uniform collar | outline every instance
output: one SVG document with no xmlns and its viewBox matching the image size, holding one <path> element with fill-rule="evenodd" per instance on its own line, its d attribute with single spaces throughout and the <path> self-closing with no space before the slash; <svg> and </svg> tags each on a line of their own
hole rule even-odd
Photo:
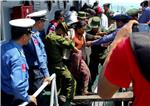
<svg viewBox="0 0 150 106">
<path fill-rule="evenodd" d="M 40 32 L 35 28 L 32 28 L 32 35 L 37 36 L 39 36 Z"/>
<path fill-rule="evenodd" d="M 34 33 L 39 32 L 36 28 L 32 28 L 32 32 Z"/>
<path fill-rule="evenodd" d="M 21 50 L 22 49 L 22 45 L 19 44 L 12 40 L 13 41 L 11 41 L 14 46 L 18 49 Z"/>
</svg>

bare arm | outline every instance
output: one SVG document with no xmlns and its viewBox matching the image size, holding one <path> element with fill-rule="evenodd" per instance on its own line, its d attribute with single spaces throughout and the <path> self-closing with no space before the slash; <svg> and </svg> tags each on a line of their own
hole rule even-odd
<svg viewBox="0 0 150 106">
<path fill-rule="evenodd" d="M 130 22 L 126 24 L 117 34 L 114 41 L 113 41 L 111 45 L 110 50 L 106 59 L 103 66 L 103 70 L 100 74 L 98 84 L 98 94 L 103 98 L 109 98 L 113 96 L 113 95 L 120 87 L 111 83 L 104 75 L 104 72 L 106 68 L 108 63 L 109 63 L 109 59 L 113 51 L 119 42 L 121 42 L 122 39 L 128 36 L 129 36 L 129 35 L 132 31 L 132 26 L 135 22 L 136 23 L 138 22 L 134 20 L 130 20 L 132 21 L 128 21 Z"/>
</svg>

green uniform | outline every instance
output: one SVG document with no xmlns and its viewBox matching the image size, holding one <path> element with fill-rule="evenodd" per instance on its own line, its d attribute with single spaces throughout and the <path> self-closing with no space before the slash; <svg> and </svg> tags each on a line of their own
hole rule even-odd
<svg viewBox="0 0 150 106">
<path fill-rule="evenodd" d="M 56 73 L 57 83 L 57 87 L 59 88 L 60 86 L 61 90 L 61 94 L 62 92 L 65 97 L 66 95 L 67 100 L 72 100 L 74 95 L 75 95 L 76 86 L 76 82 L 75 80 L 71 74 L 67 67 L 63 62 L 63 58 L 61 57 L 63 57 L 62 53 L 63 55 L 63 50 L 67 48 L 73 49 L 74 47 L 74 45 L 72 41 L 71 40 L 67 40 L 63 37 L 55 34 L 56 33 L 52 33 L 52 34 L 47 35 L 45 39 L 45 46 L 48 58 L 48 64 L 49 70 L 50 70 L 54 73 Z"/>
</svg>

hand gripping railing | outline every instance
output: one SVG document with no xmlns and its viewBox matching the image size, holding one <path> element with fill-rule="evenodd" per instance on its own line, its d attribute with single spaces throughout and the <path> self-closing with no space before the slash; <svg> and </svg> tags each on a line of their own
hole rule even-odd
<svg viewBox="0 0 150 106">
<path fill-rule="evenodd" d="M 56 105 L 54 106 L 59 106 L 58 101 L 57 93 L 56 80 L 56 74 L 52 74 L 49 78 L 52 84 L 51 85 L 51 93 L 50 102 L 50 106 Z M 35 97 L 37 97 L 44 89 L 48 84 L 48 82 L 44 82 L 41 86 L 33 95 Z M 19 105 L 20 106 L 25 106 L 29 104 L 29 102 L 25 102 Z M 55 103 L 54 101 L 55 99 Z"/>
</svg>

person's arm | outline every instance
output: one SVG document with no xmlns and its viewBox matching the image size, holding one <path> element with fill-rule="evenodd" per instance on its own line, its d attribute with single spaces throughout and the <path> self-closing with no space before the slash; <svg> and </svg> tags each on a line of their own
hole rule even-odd
<svg viewBox="0 0 150 106">
<path fill-rule="evenodd" d="M 131 81 L 130 71 L 128 70 L 130 70 L 128 62 L 128 54 L 125 52 L 129 49 L 126 48 L 128 44 L 129 40 L 130 39 L 124 39 L 123 41 L 119 43 L 113 51 L 110 57 L 109 61 L 105 61 L 105 64 L 103 65 L 103 69 L 102 73 L 100 73 L 98 84 L 98 95 L 99 93 L 100 97 L 105 98 L 111 98 L 116 91 L 120 89 L 118 88 L 128 88 Z"/>
<path fill-rule="evenodd" d="M 15 97 L 24 101 L 32 102 L 36 103 L 34 104 L 37 105 L 36 98 L 32 96 L 29 96 L 27 91 L 29 86 L 28 79 L 28 75 L 27 70 L 28 72 L 26 64 L 24 62 L 23 63 L 21 58 L 15 58 L 17 59 L 12 58 L 10 62 L 11 64 L 10 63 L 11 67 L 11 71 L 12 70 L 10 75 L 11 77 L 11 85 L 12 85 Z"/>
<path fill-rule="evenodd" d="M 71 49 L 75 52 L 78 53 L 79 51 L 75 46 L 72 40 L 66 40 L 64 37 L 58 36 L 57 41 L 58 43 L 57 44 L 62 47 L 65 48 Z"/>
<path fill-rule="evenodd" d="M 137 24 L 139 23 L 135 20 L 131 20 L 125 25 L 123 26 L 125 27 L 123 27 L 118 31 L 116 36 L 115 37 L 115 38 L 110 47 L 110 51 L 109 49 L 110 52 L 107 57 L 108 58 L 112 51 L 120 41 L 123 41 L 121 40 L 128 36 L 132 33 L 132 28 L 133 24 Z"/>
<path fill-rule="evenodd" d="M 114 32 L 108 35 L 106 35 L 98 40 L 93 41 L 92 44 L 93 45 L 100 45 L 104 43 L 107 43 L 111 41 L 115 38 L 116 32 Z"/>
<path fill-rule="evenodd" d="M 65 48 L 75 49 L 74 48 L 74 44 L 72 40 L 67 40 L 63 37 L 59 36 L 57 36 L 57 44 L 62 47 Z"/>
<path fill-rule="evenodd" d="M 106 35 L 99 39 L 93 41 L 89 41 L 85 44 L 88 46 L 96 45 L 100 45 L 104 43 L 109 43 L 109 42 L 114 40 L 116 33 L 116 31 L 108 35 Z"/>
<path fill-rule="evenodd" d="M 135 22 L 136 23 L 138 22 L 134 20 L 132 20 L 128 22 L 117 34 L 115 38 L 115 39 L 111 45 L 110 50 L 110 52 L 108 54 L 107 58 L 106 58 L 103 66 L 103 70 L 100 75 L 99 77 L 98 88 L 98 94 L 103 98 L 108 98 L 112 97 L 112 95 L 121 87 L 119 86 L 126 87 L 127 87 L 130 81 L 130 80 L 129 76 L 124 78 L 122 73 L 121 72 L 119 76 L 119 74 L 120 71 L 125 70 L 124 72 L 128 72 L 126 71 L 126 67 L 124 67 L 125 63 L 121 63 L 119 59 L 122 59 L 123 60 L 124 55 L 120 56 L 122 53 L 123 55 L 123 51 L 115 50 L 117 45 L 122 41 L 125 37 L 129 36 L 129 35 L 132 31 L 132 26 Z M 117 80 L 119 81 L 121 78 L 122 80 L 125 84 L 122 85 L 120 82 L 118 84 Z M 112 76 L 114 77 L 111 77 L 111 75 L 112 73 L 113 74 Z M 113 68 L 116 66 L 118 68 Z M 118 77 L 122 77 L 118 79 L 117 79 Z M 115 81 L 110 81 L 113 80 L 116 79 Z M 113 72 L 116 72 L 114 75 Z M 118 75 L 118 76 L 115 76 L 115 74 Z M 125 74 L 129 75 L 128 73 Z M 107 71 L 107 75 L 106 73 Z M 115 57 L 116 56 L 118 57 Z M 123 76 L 120 76 L 121 75 Z"/>
</svg>

